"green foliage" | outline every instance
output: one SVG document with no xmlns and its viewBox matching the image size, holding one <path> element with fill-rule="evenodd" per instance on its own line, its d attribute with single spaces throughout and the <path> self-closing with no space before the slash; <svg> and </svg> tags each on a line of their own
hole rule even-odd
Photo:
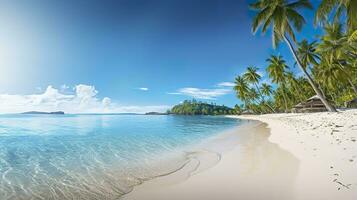
<svg viewBox="0 0 357 200">
<path fill-rule="evenodd" d="M 229 115 L 238 113 L 235 111 L 238 109 L 233 109 L 223 105 L 219 105 L 206 103 L 198 101 L 197 102 L 194 98 L 193 100 L 186 100 L 182 103 L 174 106 L 169 112 L 170 114 L 187 115 Z"/>
<path fill-rule="evenodd" d="M 316 12 L 315 20 L 315 24 L 319 23 L 323 25 L 325 23 L 331 20 L 330 16 L 332 14 L 332 20 L 334 21 L 338 21 L 344 13 L 347 15 L 347 22 L 348 28 L 352 31 L 357 29 L 357 1 L 355 0 L 322 0 Z"/>
<path fill-rule="evenodd" d="M 303 8 L 307 8 L 312 9 L 311 3 L 307 0 L 298 0 L 294 2 L 291 2 L 287 0 L 260 0 L 255 3 L 251 4 L 251 8 L 258 11 L 257 15 L 253 18 L 252 32 L 256 33 L 259 28 L 261 28 L 262 33 L 266 33 L 269 27 L 273 28 L 272 29 L 272 37 L 273 47 L 275 48 L 281 40 L 282 41 L 288 35 L 295 43 L 296 39 L 294 30 L 301 31 L 302 27 L 306 22 L 302 15 L 298 11 L 298 9 Z"/>
<path fill-rule="evenodd" d="M 273 87 L 265 83 L 259 83 L 262 77 L 257 73 L 258 68 L 249 66 L 243 76 L 237 76 L 235 80 L 235 85 L 234 89 L 238 97 L 245 104 L 236 109 L 241 113 L 245 111 L 253 112 L 258 114 L 274 112 L 285 112 L 291 109 L 295 105 L 306 100 L 313 95 L 317 95 L 322 101 L 329 111 L 335 111 L 334 106 L 339 107 L 343 107 L 345 102 L 357 97 L 357 0 L 322 0 L 316 12 L 315 22 L 322 25 L 324 33 L 317 41 L 310 42 L 304 38 L 301 42 L 296 41 L 295 31 L 299 32 L 305 23 L 305 18 L 298 12 L 303 8 L 312 8 L 310 1 L 306 0 L 298 0 L 294 1 L 282 0 L 259 0 L 251 4 L 251 8 L 257 11 L 257 13 L 253 20 L 252 29 L 253 33 L 257 32 L 259 27 L 264 34 L 270 28 L 272 33 L 273 47 L 275 47 L 280 41 L 284 40 L 288 46 L 293 56 L 303 75 L 298 77 L 290 70 L 282 56 L 277 56 L 273 55 L 265 61 L 267 61 L 266 70 L 272 83 L 276 85 Z M 341 17 L 343 15 L 348 17 Z"/>
</svg>

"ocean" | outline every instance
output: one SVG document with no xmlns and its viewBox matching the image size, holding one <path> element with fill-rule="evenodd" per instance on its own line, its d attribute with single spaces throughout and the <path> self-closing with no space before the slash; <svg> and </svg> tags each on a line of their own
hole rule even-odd
<svg viewBox="0 0 357 200">
<path fill-rule="evenodd" d="M 0 115 L 0 199 L 87 199 L 116 199 L 132 190 L 134 186 L 150 179 L 177 171 L 188 162 L 188 153 L 192 151 L 193 147 L 243 123 L 241 120 L 216 116 L 131 115 L 35 115 L 14 114 L 10 115 Z"/>
</svg>

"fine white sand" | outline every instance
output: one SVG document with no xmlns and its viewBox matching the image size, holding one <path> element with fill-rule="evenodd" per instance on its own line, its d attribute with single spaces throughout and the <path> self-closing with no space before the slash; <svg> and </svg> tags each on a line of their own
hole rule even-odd
<svg viewBox="0 0 357 200">
<path fill-rule="evenodd" d="M 256 116 L 244 116 L 241 118 L 256 119 L 268 123 L 272 134 L 269 140 L 277 144 L 290 152 L 298 158 L 300 162 L 299 171 L 294 188 L 295 194 L 295 199 L 341 199 L 348 200 L 357 199 L 357 109 L 352 110 L 342 111 L 336 113 L 330 113 L 326 112 L 322 113 L 296 114 L 275 114 Z"/>
<path fill-rule="evenodd" d="M 236 141 L 236 147 L 221 155 L 221 159 L 215 166 L 183 179 L 179 179 L 180 174 L 172 175 L 152 180 L 134 188 L 133 192 L 123 197 L 123 199 L 138 200 L 177 200 L 181 199 L 192 200 L 204 199 L 208 200 L 223 199 L 221 200 L 280 199 L 325 200 L 334 199 L 353 200 L 357 199 L 357 110 L 349 110 L 336 113 L 288 114 L 274 114 L 254 116 L 233 116 L 240 118 L 258 120 L 265 123 L 256 123 L 248 129 L 238 129 L 235 134 L 242 136 Z"/>
</svg>

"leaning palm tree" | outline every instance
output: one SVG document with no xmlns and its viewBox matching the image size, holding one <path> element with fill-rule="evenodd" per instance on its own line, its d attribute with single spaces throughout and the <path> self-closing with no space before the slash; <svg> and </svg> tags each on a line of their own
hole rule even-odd
<svg viewBox="0 0 357 200">
<path fill-rule="evenodd" d="M 272 27 L 272 31 L 273 47 L 275 48 L 280 41 L 284 40 L 287 44 L 294 57 L 295 60 L 302 72 L 304 73 L 313 89 L 329 111 L 337 112 L 336 110 L 324 97 L 312 78 L 307 72 L 305 68 L 298 57 L 294 44 L 296 45 L 296 39 L 295 35 L 294 30 L 300 31 L 305 23 L 305 18 L 296 10 L 302 8 L 307 8 L 312 9 L 311 3 L 307 0 L 299 0 L 290 3 L 288 0 L 260 0 L 255 3 L 251 4 L 252 8 L 259 11 L 259 12 L 255 17 L 253 21 L 252 30 L 255 34 L 261 26 L 262 33 L 266 33 L 269 27 Z"/>
<path fill-rule="evenodd" d="M 322 0 L 322 1 L 317 10 L 315 18 L 315 23 L 324 23 L 329 20 L 328 19 L 331 14 L 335 15 L 334 16 L 334 21 L 337 21 L 338 17 L 339 19 L 343 13 L 346 13 L 347 19 L 347 23 L 348 27 L 351 32 L 355 31 L 357 28 L 357 1 L 355 0 Z"/>
<path fill-rule="evenodd" d="M 289 67 L 286 65 L 286 61 L 281 57 L 283 56 L 278 56 L 272 55 L 271 57 L 267 59 L 267 61 L 269 64 L 269 65 L 266 70 L 267 70 L 268 73 L 270 78 L 272 79 L 272 82 L 278 84 L 284 91 L 286 80 L 286 69 Z M 282 93 L 283 97 L 285 106 L 285 112 L 289 111 L 288 110 L 287 98 L 285 92 Z"/>
<path fill-rule="evenodd" d="M 246 108 L 249 103 L 248 100 L 249 89 L 250 91 L 249 86 L 245 79 L 241 76 L 237 76 L 235 79 L 235 85 L 233 89 L 237 92 L 236 93 L 237 97 L 243 101 L 244 103 L 244 105 Z"/>
</svg>

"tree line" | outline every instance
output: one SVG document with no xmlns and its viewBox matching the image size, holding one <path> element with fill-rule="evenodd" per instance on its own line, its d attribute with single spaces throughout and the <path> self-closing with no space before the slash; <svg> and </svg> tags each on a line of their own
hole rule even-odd
<svg viewBox="0 0 357 200">
<path fill-rule="evenodd" d="M 234 89 L 238 98 L 244 103 L 235 107 L 237 113 L 247 110 L 256 113 L 288 112 L 295 105 L 306 100 L 316 94 L 329 112 L 336 112 L 336 107 L 342 107 L 344 102 L 357 98 L 357 0 L 322 0 L 315 13 L 314 25 L 323 30 L 323 34 L 319 36 L 317 40 L 311 41 L 305 39 L 298 41 L 295 34 L 301 31 L 306 22 L 304 17 L 300 12 L 304 9 L 313 9 L 311 2 L 307 0 L 290 1 L 286 0 L 259 0 L 249 6 L 257 13 L 253 20 L 251 31 L 255 34 L 259 29 L 263 34 L 269 30 L 272 34 L 272 44 L 275 49 L 282 41 L 287 45 L 302 76 L 296 76 L 292 70 L 292 66 L 288 66 L 285 59 L 280 55 L 272 55 L 266 59 L 266 71 L 272 83 L 277 85 L 275 89 L 268 83 L 262 83 L 258 67 L 249 66 L 244 74 L 236 77 Z"/>
</svg>

